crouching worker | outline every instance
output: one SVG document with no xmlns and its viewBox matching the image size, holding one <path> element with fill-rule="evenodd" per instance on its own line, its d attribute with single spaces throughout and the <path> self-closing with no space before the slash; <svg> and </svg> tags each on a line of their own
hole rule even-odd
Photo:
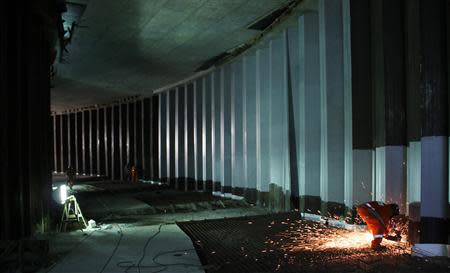
<svg viewBox="0 0 450 273">
<path fill-rule="evenodd" d="M 358 206 L 357 211 L 358 215 L 362 218 L 367 225 L 369 230 L 373 235 L 374 238 L 371 243 L 371 249 L 379 249 L 383 238 L 385 238 L 389 240 L 398 241 L 401 239 L 399 232 L 394 236 L 390 236 L 389 233 L 391 232 L 392 222 L 392 217 L 399 215 L 399 208 L 397 204 L 385 204 L 381 202 L 371 201 Z"/>
</svg>

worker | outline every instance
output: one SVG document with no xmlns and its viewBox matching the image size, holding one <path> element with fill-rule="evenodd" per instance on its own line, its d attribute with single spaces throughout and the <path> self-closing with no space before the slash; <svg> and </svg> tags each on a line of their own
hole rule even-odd
<svg viewBox="0 0 450 273">
<path fill-rule="evenodd" d="M 399 208 L 397 204 L 386 204 L 381 202 L 371 201 L 358 206 L 357 211 L 358 215 L 362 218 L 367 225 L 369 230 L 372 234 L 374 238 L 371 243 L 371 248 L 375 250 L 380 249 L 381 245 L 382 239 L 385 238 L 389 240 L 398 241 L 401 239 L 399 231 L 395 236 L 388 235 L 391 231 L 393 217 L 399 215 Z"/>
<path fill-rule="evenodd" d="M 138 182 L 138 172 L 137 167 L 133 165 L 131 168 L 131 182 L 136 183 Z"/>
</svg>

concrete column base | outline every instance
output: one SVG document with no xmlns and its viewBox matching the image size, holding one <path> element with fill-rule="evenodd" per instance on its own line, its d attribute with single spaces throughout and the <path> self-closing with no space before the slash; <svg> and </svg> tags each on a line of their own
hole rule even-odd
<svg viewBox="0 0 450 273">
<path fill-rule="evenodd" d="M 450 257 L 450 245 L 442 244 L 417 244 L 412 247 L 412 256 L 419 257 Z"/>
</svg>

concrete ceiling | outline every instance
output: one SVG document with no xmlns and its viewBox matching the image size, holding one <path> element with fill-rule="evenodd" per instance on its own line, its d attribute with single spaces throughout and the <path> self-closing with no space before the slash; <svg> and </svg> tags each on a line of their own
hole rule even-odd
<svg viewBox="0 0 450 273">
<path fill-rule="evenodd" d="M 57 111 L 103 103 L 107 103 L 119 98 L 132 95 L 149 95 L 153 90 L 178 81 L 193 75 L 196 68 L 207 60 L 223 52 L 233 48 L 247 41 L 259 33 L 259 31 L 246 29 L 248 25 L 273 10 L 289 2 L 289 0 L 113 0 L 90 0 L 75 31 L 64 62 L 56 65 L 57 74 L 52 91 L 52 110 Z"/>
</svg>

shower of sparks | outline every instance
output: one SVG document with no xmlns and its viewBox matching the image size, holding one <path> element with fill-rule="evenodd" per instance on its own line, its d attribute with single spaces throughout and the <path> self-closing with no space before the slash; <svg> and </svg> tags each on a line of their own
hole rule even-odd
<svg viewBox="0 0 450 273">
<path fill-rule="evenodd" d="M 338 248 L 367 248 L 370 244 L 373 239 L 373 235 L 368 232 L 362 232 L 357 231 L 353 232 L 337 232 L 329 237 L 323 238 L 322 245 L 318 246 L 319 249 Z"/>
<path fill-rule="evenodd" d="M 290 222 L 286 221 L 281 223 L 288 227 L 286 230 L 276 235 L 276 238 L 268 239 L 265 243 L 271 246 L 279 248 L 287 252 L 317 251 L 336 250 L 365 250 L 370 251 L 371 242 L 373 238 L 372 234 L 367 231 L 351 231 L 327 226 L 323 224 L 305 221 L 294 221 Z M 387 240 L 383 240 L 382 245 L 385 246 L 387 251 L 401 252 L 405 253 L 409 251 L 405 242 L 394 242 Z"/>
<path fill-rule="evenodd" d="M 368 231 L 351 231 L 332 227 L 321 223 L 304 220 L 294 217 L 276 217 L 246 219 L 228 220 L 221 223 L 221 228 L 214 228 L 210 226 L 213 222 L 207 222 L 210 228 L 201 230 L 201 235 L 207 241 L 196 241 L 197 246 L 207 257 L 210 264 L 217 266 L 217 273 L 240 272 L 368 272 L 374 273 L 395 272 L 405 272 L 412 273 L 425 272 L 448 273 L 450 268 L 450 262 L 444 261 L 439 265 L 411 257 L 411 247 L 405 242 L 394 242 L 383 239 L 382 249 L 375 251 L 370 248 L 372 236 Z M 197 229 L 199 224 L 195 223 L 191 225 Z M 398 226 L 402 227 L 403 223 Z"/>
</svg>

